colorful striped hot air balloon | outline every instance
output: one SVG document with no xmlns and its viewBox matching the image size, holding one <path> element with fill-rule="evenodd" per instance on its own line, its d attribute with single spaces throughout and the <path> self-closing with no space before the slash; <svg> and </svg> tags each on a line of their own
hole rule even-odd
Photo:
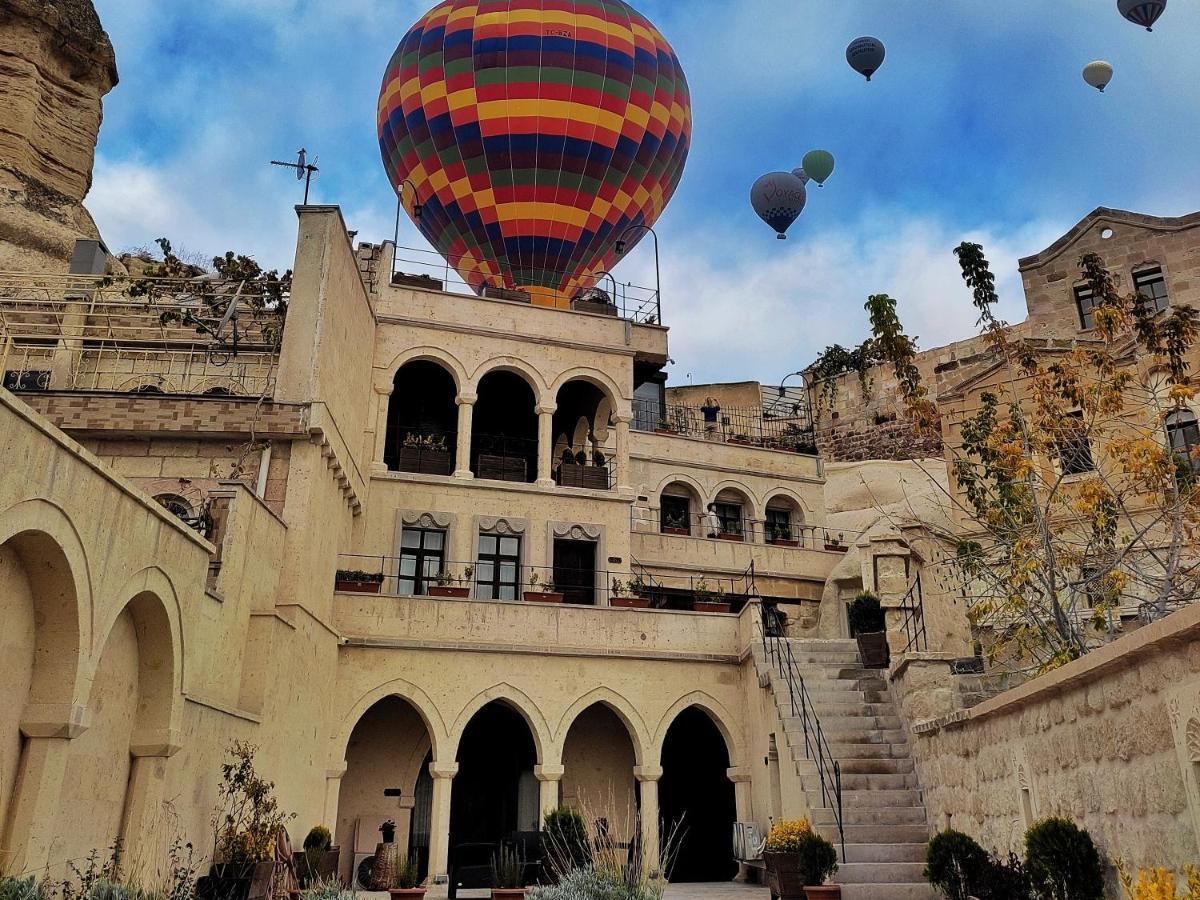
<svg viewBox="0 0 1200 900">
<path fill-rule="evenodd" d="M 477 293 L 488 287 L 526 290 L 537 303 L 564 306 L 617 262 L 616 242 L 632 247 L 646 232 L 661 215 L 679 183 L 690 148 L 692 116 L 688 86 L 676 54 L 656 28 L 623 0 L 444 0 L 419 20 L 403 38 L 388 67 L 379 100 L 378 131 L 384 165 L 393 188 L 410 180 L 416 192 L 405 195 L 406 207 L 421 203 L 420 217 L 410 214 L 420 231 Z"/>
</svg>

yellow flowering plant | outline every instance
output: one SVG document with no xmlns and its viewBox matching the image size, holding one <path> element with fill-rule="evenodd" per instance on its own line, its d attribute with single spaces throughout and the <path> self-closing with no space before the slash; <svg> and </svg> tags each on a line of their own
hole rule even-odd
<svg viewBox="0 0 1200 900">
<path fill-rule="evenodd" d="M 1200 900 L 1200 871 L 1190 866 L 1184 867 L 1183 876 L 1186 880 L 1186 885 L 1180 885 L 1175 872 L 1164 868 L 1155 868 L 1139 870 L 1136 880 L 1121 860 L 1116 862 L 1120 881 L 1128 900 Z M 1179 892 L 1182 886 L 1184 892 Z"/>
<path fill-rule="evenodd" d="M 796 820 L 783 820 L 773 825 L 769 833 L 766 848 L 766 852 L 779 853 L 795 853 L 799 851 L 803 839 L 812 832 L 811 824 L 806 818 Z"/>
</svg>

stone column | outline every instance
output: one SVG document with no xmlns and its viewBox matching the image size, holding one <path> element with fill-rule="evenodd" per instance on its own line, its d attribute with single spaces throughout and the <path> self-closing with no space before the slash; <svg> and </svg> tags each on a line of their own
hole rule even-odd
<svg viewBox="0 0 1200 900">
<path fill-rule="evenodd" d="M 477 395 L 469 394 L 461 394 L 456 401 L 458 408 L 458 425 L 455 479 L 471 480 L 475 477 L 471 469 L 471 453 L 473 418 L 473 409 L 478 399 Z"/>
<path fill-rule="evenodd" d="M 749 822 L 753 820 L 752 797 L 751 782 L 752 776 L 750 767 L 732 767 L 727 770 L 727 776 L 734 785 L 735 793 L 736 818 L 738 822 Z"/>
<path fill-rule="evenodd" d="M 647 874 L 652 876 L 658 873 L 660 858 L 660 816 L 658 794 L 658 785 L 663 773 L 662 766 L 640 766 L 634 768 L 634 775 L 640 786 L 640 802 L 639 817 L 640 821 L 643 858 Z"/>
<path fill-rule="evenodd" d="M 167 760 L 180 749 L 177 735 L 164 735 L 164 740 L 153 742 L 142 742 L 136 735 L 130 749 L 131 765 L 121 828 L 123 861 L 129 869 L 152 861 L 145 855 L 154 853 L 156 848 L 165 786 Z"/>
<path fill-rule="evenodd" d="M 555 483 L 553 477 L 553 417 L 556 411 L 556 406 L 539 406 L 536 411 L 539 417 L 538 452 L 538 474 L 537 485 L 544 487 L 553 487 Z"/>
<path fill-rule="evenodd" d="M 430 835 L 429 868 L 431 884 L 448 884 L 448 862 L 450 827 L 452 785 L 459 768 L 457 763 L 441 764 L 436 761 L 430 764 L 429 770 L 433 780 L 433 788 Z"/>
<path fill-rule="evenodd" d="M 7 822 L 0 837 L 0 843 L 10 855 L 4 860 L 14 872 L 40 872 L 49 864 L 51 844 L 57 832 L 57 821 L 70 741 L 65 737 L 29 736 L 22 753 L 14 792 L 10 800 Z"/>
<path fill-rule="evenodd" d="M 634 490 L 632 486 L 632 477 L 629 446 L 630 429 L 632 420 L 632 416 L 624 414 L 614 416 L 616 432 L 616 446 L 617 490 L 621 495 L 634 496 Z"/>
<path fill-rule="evenodd" d="M 376 473 L 383 473 L 388 471 L 385 459 L 386 448 L 387 428 L 390 405 L 390 399 L 393 393 L 394 388 L 380 389 L 376 388 L 376 394 L 377 410 L 374 443 L 374 451 L 370 471 Z"/>
<path fill-rule="evenodd" d="M 326 780 L 324 806 L 322 821 L 330 823 L 330 827 L 334 832 L 334 843 L 337 844 L 339 836 L 335 833 L 338 819 L 338 811 L 340 800 L 340 789 L 343 778 L 348 769 L 344 764 L 341 768 L 328 770 L 326 774 Z M 348 846 L 350 842 L 342 841 L 343 845 Z"/>
<path fill-rule="evenodd" d="M 539 782 L 540 788 L 540 812 L 543 820 L 547 813 L 556 810 L 560 803 L 560 786 L 566 770 L 563 765 L 544 765 L 535 767 L 534 773 Z"/>
</svg>

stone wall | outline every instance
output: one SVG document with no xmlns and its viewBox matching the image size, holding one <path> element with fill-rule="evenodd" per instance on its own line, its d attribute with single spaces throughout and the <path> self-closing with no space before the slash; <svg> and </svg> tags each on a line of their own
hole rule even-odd
<svg viewBox="0 0 1200 900">
<path fill-rule="evenodd" d="M 909 722 L 915 737 L 915 755 L 931 823 L 940 828 L 953 827 L 975 836 L 985 847 L 1003 852 L 1018 849 L 1028 825 L 1050 816 L 1064 816 L 1087 828 L 1108 860 L 1119 857 L 1134 867 L 1164 866 L 1177 869 L 1195 861 L 1200 850 L 1200 606 L 1193 606 L 1136 632 L 1077 661 L 977 705 L 930 721 Z M 937 704 L 956 702 L 929 694 L 928 669 L 916 674 L 911 669 L 895 685 L 910 718 L 937 711 Z M 919 688 L 935 706 L 910 703 L 904 698 Z"/>
</svg>

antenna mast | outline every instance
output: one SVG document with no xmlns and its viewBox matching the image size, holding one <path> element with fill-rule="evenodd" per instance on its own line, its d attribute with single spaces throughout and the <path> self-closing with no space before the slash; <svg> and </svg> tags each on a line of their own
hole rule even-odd
<svg viewBox="0 0 1200 900">
<path fill-rule="evenodd" d="M 305 181 L 304 206 L 308 205 L 312 175 L 319 173 L 319 168 L 315 165 L 316 157 L 313 164 L 308 164 L 306 149 L 301 148 L 298 153 L 298 160 L 294 162 L 271 161 L 271 165 L 286 168 L 293 169 L 296 173 L 297 180 Z"/>
</svg>

